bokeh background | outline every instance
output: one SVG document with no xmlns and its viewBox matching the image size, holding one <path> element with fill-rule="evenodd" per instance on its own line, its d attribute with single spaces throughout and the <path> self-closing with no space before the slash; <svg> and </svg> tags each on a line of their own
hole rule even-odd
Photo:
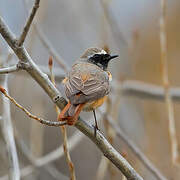
<svg viewBox="0 0 180 180">
<path fill-rule="evenodd" d="M 35 19 L 25 43 L 28 52 L 43 71 L 48 72 L 48 59 L 50 55 L 53 55 L 43 42 L 44 37 L 48 42 L 56 53 L 59 59 L 64 59 L 65 63 L 70 67 L 75 60 L 81 55 L 86 48 L 91 47 L 108 47 L 111 53 L 119 54 L 119 60 L 111 62 L 110 67 L 113 77 L 112 90 L 110 96 L 110 100 L 112 104 L 113 117 L 126 135 L 147 157 L 154 165 L 167 179 L 172 180 L 180 179 L 180 169 L 172 164 L 171 150 L 171 146 L 168 129 L 168 114 L 164 98 L 148 96 L 141 96 L 140 93 L 127 92 L 121 88 L 122 84 L 127 82 L 132 83 L 142 82 L 151 85 L 163 86 L 162 77 L 162 70 L 160 56 L 160 30 L 159 26 L 160 10 L 160 0 L 125 0 L 109 0 L 105 1 L 87 0 L 75 0 L 71 1 L 59 0 L 41 0 L 40 5 Z M 57 149 L 62 143 L 62 138 L 59 128 L 46 127 L 31 120 L 21 111 L 11 105 L 11 116 L 14 128 L 20 167 L 23 168 L 31 164 L 23 152 L 19 145 L 19 141 L 24 143 L 35 159 L 40 158 Z M 14 98 L 33 113 L 41 117 L 52 120 L 56 120 L 56 114 L 54 106 L 52 102 L 36 82 L 25 72 L 16 72 L 8 75 L 9 92 Z M 180 86 L 179 69 L 180 63 L 179 59 L 180 55 L 180 25 L 179 21 L 180 15 L 180 1 L 176 0 L 172 1 L 167 1 L 166 23 L 167 31 L 168 74 L 171 87 Z M 79 180 L 88 180 L 95 179 L 99 169 L 99 165 L 102 159 L 102 154 L 90 140 L 79 132 L 77 138 L 80 138 L 76 146 L 71 149 L 71 154 L 75 167 L 77 178 Z M 33 4 L 33 0 L 0 0 L 0 14 L 17 37 L 19 36 L 22 30 L 29 12 Z M 35 167 L 33 171 L 23 176 L 22 179 L 27 180 L 44 179 L 68 179 L 69 173 L 64 154 L 61 157 L 40 167 Z M 127 159 L 140 174 L 147 180 L 155 180 L 157 179 L 143 164 L 138 158 L 120 138 L 115 135 L 113 145 L 117 150 L 125 155 Z M 8 173 L 9 166 L 7 158 L 6 144 L 1 129 L 0 131 L 0 176 L 2 177 Z M 178 98 L 173 98 L 173 102 L 178 143 L 180 143 L 180 135 L 179 131 L 180 125 L 179 119 L 180 115 L 180 107 Z M 54 57 L 54 71 L 57 85 L 63 95 L 63 90 L 61 84 L 61 77 L 66 74 Z M 123 179 L 121 173 L 114 167 L 110 167 L 105 173 L 103 179 Z M 6 59 L 9 51 L 4 40 L 0 36 L 0 64 Z M 100 130 L 106 135 L 106 130 L 103 119 L 98 115 Z M 90 119 L 89 123 L 93 124 L 92 113 L 82 113 L 83 118 Z M 67 127 L 69 138 L 78 130 L 72 127 Z M 8 65 L 15 64 L 18 60 L 14 54 Z M 0 112 L 2 112 L 2 101 L 0 101 Z M 52 169 L 51 174 L 47 169 Z M 0 80 L 4 77 L 0 74 Z M 108 106 L 105 104 L 102 110 Z"/>
</svg>

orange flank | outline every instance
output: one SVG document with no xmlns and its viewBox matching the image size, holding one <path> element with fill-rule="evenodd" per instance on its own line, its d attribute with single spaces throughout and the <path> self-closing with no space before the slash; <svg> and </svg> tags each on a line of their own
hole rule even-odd
<svg viewBox="0 0 180 180">
<path fill-rule="evenodd" d="M 106 101 L 107 97 L 108 96 L 104 96 L 104 97 L 89 103 L 86 103 L 83 109 L 85 111 L 91 111 L 99 107 Z"/>
</svg>

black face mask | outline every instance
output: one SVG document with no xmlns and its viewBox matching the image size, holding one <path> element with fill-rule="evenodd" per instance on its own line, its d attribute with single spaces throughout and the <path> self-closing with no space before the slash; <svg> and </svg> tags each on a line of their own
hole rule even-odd
<svg viewBox="0 0 180 180">
<path fill-rule="evenodd" d="M 112 56 L 109 54 L 97 54 L 93 55 L 93 56 L 89 58 L 89 61 L 99 66 L 103 69 L 106 70 L 108 66 L 108 64 L 110 60 L 115 58 L 119 56 L 117 55 Z"/>
</svg>

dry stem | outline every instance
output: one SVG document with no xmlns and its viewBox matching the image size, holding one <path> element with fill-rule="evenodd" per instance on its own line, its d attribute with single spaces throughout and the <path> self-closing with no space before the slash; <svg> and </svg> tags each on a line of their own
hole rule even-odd
<svg viewBox="0 0 180 180">
<path fill-rule="evenodd" d="M 9 100 L 4 97 L 2 97 L 3 115 L 3 117 L 1 121 L 2 130 L 7 147 L 7 153 L 9 161 L 9 168 L 10 172 L 9 177 L 10 180 L 20 180 L 20 175 L 19 162 L 16 148 L 13 131 L 13 127 L 11 119 L 10 103 Z M 7 75 L 4 77 L 3 84 L 6 88 L 8 88 Z"/>
<path fill-rule="evenodd" d="M 67 73 L 68 71 L 68 66 L 64 59 L 62 58 L 52 45 L 51 43 L 46 36 L 42 30 L 38 25 L 36 22 L 33 22 L 32 24 L 34 28 L 35 32 L 36 30 L 37 35 L 44 46 L 48 51 L 55 59 L 60 66 L 64 71 L 65 72 Z M 23 2 L 24 7 L 27 13 L 28 13 L 27 2 L 27 0 L 22 0 Z"/>
<path fill-rule="evenodd" d="M 37 10 L 39 7 L 40 0 L 35 0 L 34 5 L 31 12 L 29 17 L 27 21 L 26 20 L 26 24 L 20 37 L 18 41 L 18 46 L 21 46 L 24 42 L 26 37 L 31 25 L 37 11 Z"/>
<path fill-rule="evenodd" d="M 69 167 L 70 177 L 71 180 L 76 180 L 75 170 L 73 162 L 72 162 L 68 147 L 67 133 L 66 128 L 65 126 L 62 126 L 60 127 L 63 138 L 63 146 L 64 152 L 68 166 Z M 56 87 L 55 79 L 52 71 L 53 64 L 53 60 L 51 56 L 49 59 L 49 67 L 51 80 Z M 57 114 L 57 118 L 58 118 L 60 113 L 59 108 L 55 105 L 56 112 Z"/>
<path fill-rule="evenodd" d="M 35 170 L 36 170 L 36 167 L 40 167 L 45 166 L 49 163 L 50 163 L 62 157 L 64 153 L 63 149 L 63 145 L 61 145 L 61 146 L 49 153 L 42 157 L 37 159 L 34 161 L 34 165 L 29 165 L 21 169 L 21 178 L 22 178 L 30 174 Z M 83 137 L 82 133 L 76 132 L 69 138 L 69 149 L 70 151 L 78 145 L 84 136 Z M 6 175 L 0 178 L 2 180 L 8 180 L 8 176 Z"/>
<path fill-rule="evenodd" d="M 31 164 L 37 168 L 39 167 L 36 164 L 36 162 L 37 162 L 33 155 L 28 148 L 28 147 L 21 136 L 20 135 L 17 129 L 14 127 L 16 141 L 18 146 L 21 150 L 25 157 L 29 160 Z M 60 177 L 64 177 L 62 178 L 67 180 L 68 178 L 58 171 L 53 165 L 49 163 L 48 165 L 47 163 L 47 165 L 43 167 L 49 174 L 51 174 L 52 177 L 58 180 Z"/>
<path fill-rule="evenodd" d="M 119 136 L 132 151 L 136 156 L 144 165 L 158 180 L 167 180 L 159 171 L 149 160 L 143 153 L 125 134 L 121 129 L 121 128 L 117 126 L 117 124 L 113 121 L 111 117 L 106 114 L 105 115 L 108 121 L 114 130 L 115 131 L 116 131 L 117 136 Z"/>
<path fill-rule="evenodd" d="M 165 92 L 165 100 L 167 108 L 169 125 L 169 132 L 171 144 L 172 159 L 172 163 L 177 165 L 178 164 L 179 155 L 178 148 L 178 144 L 176 134 L 175 122 L 174 115 L 174 110 L 171 96 L 169 92 L 169 85 L 168 72 L 168 68 L 167 49 L 167 43 L 166 24 L 166 0 L 161 0 L 161 7 L 160 26 L 160 40 L 161 56 L 162 74 L 163 83 Z"/>
</svg>

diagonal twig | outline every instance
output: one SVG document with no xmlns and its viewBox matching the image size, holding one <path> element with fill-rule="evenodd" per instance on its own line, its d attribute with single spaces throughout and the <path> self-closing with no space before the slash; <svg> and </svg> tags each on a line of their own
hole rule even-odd
<svg viewBox="0 0 180 180">
<path fill-rule="evenodd" d="M 7 91 L 1 86 L 0 87 L 0 92 L 4 94 L 4 96 L 8 98 L 12 103 L 26 113 L 27 116 L 37 121 L 42 124 L 44 124 L 50 126 L 61 126 L 66 124 L 66 121 L 56 122 L 45 120 L 36 116 L 32 114 L 26 109 L 24 107 L 17 103 L 15 99 L 8 95 Z"/>
<path fill-rule="evenodd" d="M 167 180 L 167 178 L 162 175 L 159 171 L 148 159 L 141 151 L 125 134 L 121 129 L 111 118 L 111 117 L 106 114 L 105 115 L 108 121 L 113 128 L 116 132 L 117 136 L 119 136 L 127 145 L 135 154 L 141 161 L 148 170 L 159 180 Z"/>
<path fill-rule="evenodd" d="M 62 69 L 67 73 L 68 71 L 68 64 L 66 62 L 55 49 L 52 45 L 51 43 L 46 36 L 40 27 L 36 22 L 33 22 L 32 24 L 40 40 L 44 46 L 48 51 L 55 59 Z M 27 2 L 27 0 L 22 0 L 24 7 L 27 13 L 28 13 Z"/>
<path fill-rule="evenodd" d="M 64 152 L 68 166 L 69 167 L 70 177 L 71 180 L 76 180 L 75 170 L 73 162 L 72 162 L 68 147 L 67 133 L 66 128 L 65 126 L 62 126 L 60 127 L 63 138 L 63 144 Z M 51 56 L 50 56 L 48 65 L 49 65 L 50 74 L 51 80 L 56 87 L 55 79 L 52 71 L 53 64 L 53 60 Z M 60 112 L 58 107 L 56 105 L 55 107 L 57 115 L 57 119 L 59 116 Z"/>
<path fill-rule="evenodd" d="M 31 25 L 37 11 L 37 10 L 39 7 L 40 0 L 35 0 L 34 5 L 30 14 L 30 16 L 29 16 L 25 26 L 24 27 L 23 31 L 18 41 L 18 46 L 21 46 L 24 42 L 26 37 Z"/>
<path fill-rule="evenodd" d="M 55 59 L 59 65 L 64 71 L 65 72 L 67 73 L 69 68 L 68 64 L 65 61 L 55 49 L 45 35 L 39 26 L 35 23 L 33 23 L 35 31 L 36 31 L 38 36 L 42 43 L 49 52 Z"/>
</svg>

